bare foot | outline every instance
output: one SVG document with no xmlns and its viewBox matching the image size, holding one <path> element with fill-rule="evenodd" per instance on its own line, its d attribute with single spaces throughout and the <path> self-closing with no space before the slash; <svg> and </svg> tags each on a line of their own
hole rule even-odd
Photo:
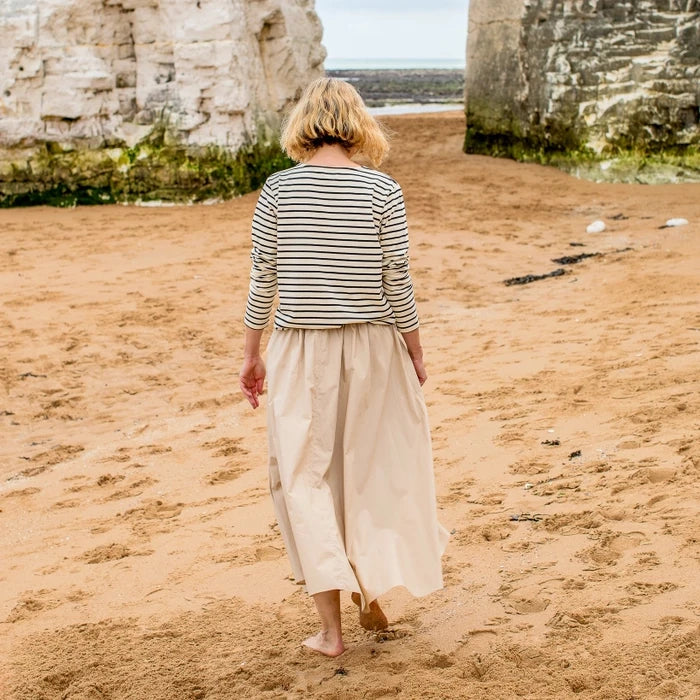
<svg viewBox="0 0 700 700">
<path fill-rule="evenodd" d="M 388 625 L 388 621 L 376 600 L 369 603 L 370 611 L 366 613 L 362 611 L 361 604 L 361 596 L 357 593 L 351 593 L 352 600 L 360 609 L 360 624 L 364 629 L 372 631 L 379 631 L 387 629 Z"/>
<path fill-rule="evenodd" d="M 330 657 L 336 657 L 342 654 L 345 650 L 343 643 L 342 638 L 331 638 L 327 632 L 320 631 L 317 635 L 308 638 L 301 644 L 315 651 Z"/>
</svg>

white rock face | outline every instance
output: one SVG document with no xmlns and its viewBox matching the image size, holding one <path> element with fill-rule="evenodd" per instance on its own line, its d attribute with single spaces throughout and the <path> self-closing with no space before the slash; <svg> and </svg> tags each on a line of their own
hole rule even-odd
<svg viewBox="0 0 700 700">
<path fill-rule="evenodd" d="M 516 143 L 535 150 L 544 149 L 570 151 L 585 148 L 597 154 L 686 148 L 700 146 L 700 1 L 694 0 L 470 0 L 467 48 L 466 103 L 469 147 L 478 152 L 499 152 Z"/>
<path fill-rule="evenodd" d="M 311 0 L 0 0 L 0 148 L 8 152 L 48 142 L 92 148 L 134 143 L 150 132 L 154 124 L 166 118 L 186 145 L 218 144 L 236 150 L 250 133 L 254 138 L 259 120 L 275 127 L 284 108 L 298 97 L 304 84 L 322 74 L 325 51 L 321 44 L 322 28 Z"/>
</svg>

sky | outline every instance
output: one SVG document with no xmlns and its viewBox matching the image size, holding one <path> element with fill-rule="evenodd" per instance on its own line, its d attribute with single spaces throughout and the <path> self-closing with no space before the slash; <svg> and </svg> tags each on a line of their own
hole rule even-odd
<svg viewBox="0 0 700 700">
<path fill-rule="evenodd" d="M 345 58 L 432 58 L 465 60 L 468 5 L 468 0 L 316 0 L 315 7 L 324 27 L 323 43 L 327 50 L 329 60 Z"/>
</svg>

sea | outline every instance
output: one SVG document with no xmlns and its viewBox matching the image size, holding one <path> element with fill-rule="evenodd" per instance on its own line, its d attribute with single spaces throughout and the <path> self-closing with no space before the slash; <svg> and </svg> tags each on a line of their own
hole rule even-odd
<svg viewBox="0 0 700 700">
<path fill-rule="evenodd" d="M 464 110 L 464 102 L 454 103 L 406 103 L 387 105 L 379 107 L 367 107 L 367 111 L 373 115 L 392 115 L 418 113 L 437 112 L 459 110 Z"/>
<path fill-rule="evenodd" d="M 325 70 L 386 70 L 419 69 L 465 70 L 465 59 L 439 58 L 327 58 L 324 63 Z"/>
<path fill-rule="evenodd" d="M 463 59 L 443 58 L 327 58 L 324 64 L 326 70 L 425 70 L 436 69 L 465 71 L 465 63 Z M 464 102 L 437 103 L 433 102 L 427 103 L 414 102 L 410 103 L 388 104 L 377 107 L 369 107 L 368 111 L 375 115 L 384 115 L 442 111 L 453 110 L 463 110 Z"/>
</svg>

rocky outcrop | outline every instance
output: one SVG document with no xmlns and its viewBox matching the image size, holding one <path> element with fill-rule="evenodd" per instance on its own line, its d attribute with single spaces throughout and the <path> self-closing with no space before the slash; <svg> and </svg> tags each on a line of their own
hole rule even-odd
<svg viewBox="0 0 700 700">
<path fill-rule="evenodd" d="M 557 154 L 588 160 L 636 155 L 645 159 L 657 155 L 681 162 L 686 155 L 691 168 L 700 146 L 700 0 L 470 0 L 465 93 L 467 124 L 465 151 L 544 159 Z"/>
<path fill-rule="evenodd" d="M 162 145 L 174 148 L 193 170 L 197 156 L 214 146 L 229 160 L 242 149 L 250 149 L 278 127 L 281 113 L 309 80 L 321 75 L 325 51 L 321 44 L 322 29 L 311 0 L 4 0 L 0 5 L 0 127 L 0 192 L 31 190 L 32 175 L 22 163 L 56 183 L 49 162 L 54 157 L 75 161 L 84 160 L 115 163 L 115 177 L 137 159 L 149 161 Z M 35 189 L 47 184 L 37 181 Z M 183 178 L 172 187 L 183 185 Z"/>
</svg>

